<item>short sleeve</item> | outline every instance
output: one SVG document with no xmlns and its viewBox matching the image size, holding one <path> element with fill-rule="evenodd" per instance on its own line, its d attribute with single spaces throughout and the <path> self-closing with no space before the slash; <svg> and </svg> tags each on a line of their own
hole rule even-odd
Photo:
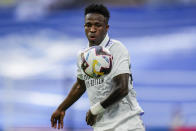
<svg viewBox="0 0 196 131">
<path fill-rule="evenodd" d="M 76 71 L 77 75 L 76 73 L 77 77 L 78 78 L 82 80 L 84 80 L 83 77 L 83 73 L 81 67 L 81 61 L 82 63 L 81 56 L 81 50 L 77 55 L 77 73 Z"/>
<path fill-rule="evenodd" d="M 114 45 L 111 49 L 111 51 L 113 55 L 113 66 L 111 74 L 113 78 L 114 77 L 117 76 L 117 75 L 126 73 L 130 74 L 131 73 L 130 70 L 130 60 L 129 53 L 125 46 L 120 43 L 116 43 L 115 46 Z"/>
</svg>

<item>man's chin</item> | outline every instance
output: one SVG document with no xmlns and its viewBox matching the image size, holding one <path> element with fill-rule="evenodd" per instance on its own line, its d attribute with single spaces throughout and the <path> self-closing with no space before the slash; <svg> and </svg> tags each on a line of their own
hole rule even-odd
<svg viewBox="0 0 196 131">
<path fill-rule="evenodd" d="M 95 46 L 99 45 L 96 40 L 89 40 L 90 45 L 88 46 Z"/>
</svg>

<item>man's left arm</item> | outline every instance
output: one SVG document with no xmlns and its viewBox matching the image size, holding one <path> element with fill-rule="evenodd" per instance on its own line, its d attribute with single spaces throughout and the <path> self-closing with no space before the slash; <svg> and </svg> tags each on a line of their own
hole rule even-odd
<svg viewBox="0 0 196 131">
<path fill-rule="evenodd" d="M 128 89 L 129 75 L 131 74 L 126 73 L 125 74 L 121 74 L 114 77 L 113 80 L 115 84 L 115 90 L 105 99 L 101 102 L 96 104 L 93 108 L 92 106 L 91 109 L 87 112 L 86 119 L 87 124 L 92 126 L 96 121 L 97 114 L 105 109 L 111 105 L 117 102 L 123 98 L 128 94 Z"/>
<path fill-rule="evenodd" d="M 100 103 L 103 107 L 104 108 L 106 108 L 120 100 L 125 97 L 128 93 L 128 88 L 129 76 L 131 76 L 127 73 L 125 74 L 121 74 L 113 78 L 113 80 L 115 83 L 115 89 L 105 100 Z"/>
</svg>

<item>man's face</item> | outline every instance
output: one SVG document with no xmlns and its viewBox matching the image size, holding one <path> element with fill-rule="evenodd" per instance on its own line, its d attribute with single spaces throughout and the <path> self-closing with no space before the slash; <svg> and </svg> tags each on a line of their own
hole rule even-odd
<svg viewBox="0 0 196 131">
<path fill-rule="evenodd" d="M 90 44 L 89 46 L 93 46 L 98 45 L 102 42 L 106 35 L 108 30 L 109 26 L 106 21 L 106 19 L 103 15 L 95 13 L 90 13 L 85 16 L 85 23 L 84 28 L 85 26 L 85 32 L 87 37 Z"/>
</svg>

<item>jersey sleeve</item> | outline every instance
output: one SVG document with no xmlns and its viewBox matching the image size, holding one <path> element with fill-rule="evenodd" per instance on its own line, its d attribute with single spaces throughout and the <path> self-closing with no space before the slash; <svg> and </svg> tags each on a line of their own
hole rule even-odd
<svg viewBox="0 0 196 131">
<path fill-rule="evenodd" d="M 81 67 L 81 61 L 82 63 L 81 58 L 81 52 L 79 52 L 77 56 L 77 73 L 76 71 L 77 78 L 82 79 L 80 80 L 84 80 L 83 77 L 83 73 Z"/>
<path fill-rule="evenodd" d="M 120 74 L 128 73 L 128 74 L 132 73 L 130 71 L 130 60 L 129 53 L 126 47 L 120 43 L 117 43 L 115 47 L 114 45 L 111 50 L 113 55 L 113 66 L 112 70 L 111 74 L 112 72 L 112 77 L 114 77 Z"/>
</svg>

